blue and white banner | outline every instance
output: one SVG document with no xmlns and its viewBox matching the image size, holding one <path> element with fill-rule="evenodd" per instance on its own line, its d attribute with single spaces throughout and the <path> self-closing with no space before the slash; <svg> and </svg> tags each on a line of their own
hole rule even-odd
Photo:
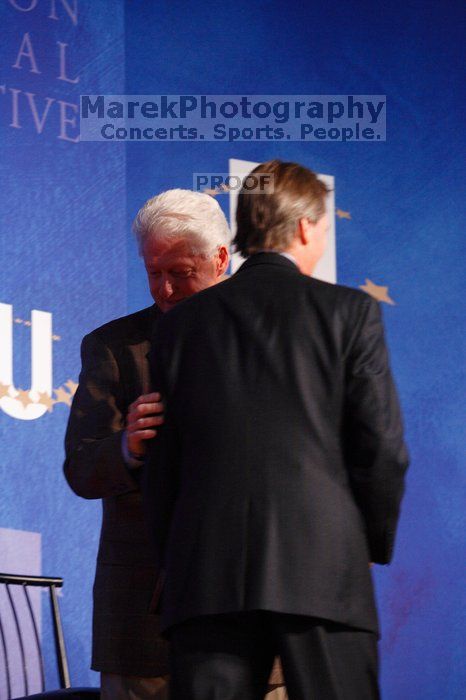
<svg viewBox="0 0 466 700">
<path fill-rule="evenodd" d="M 104 322 L 151 304 L 147 281 L 130 229 L 135 213 L 150 196 L 173 187 L 193 188 L 196 174 L 244 176 L 253 164 L 275 158 L 302 163 L 321 175 L 332 187 L 328 203 L 333 224 L 330 247 L 318 273 L 322 278 L 365 290 L 382 303 L 393 369 L 400 393 L 412 461 L 393 565 L 374 568 L 382 626 L 382 688 L 384 700 L 456 700 L 463 696 L 466 676 L 458 655 L 466 640 L 461 614 L 464 538 L 462 413 L 464 400 L 464 237 L 462 229 L 464 131 L 458 99 L 463 61 L 463 3 L 395 2 L 385 7 L 363 0 L 312 5 L 272 2 L 265 6 L 245 0 L 215 6 L 151 0 L 0 0 L 0 473 L 2 484 L 0 519 L 0 570 L 63 576 L 65 583 L 61 604 L 73 684 L 97 685 L 97 676 L 90 671 L 91 592 L 100 522 L 100 502 L 81 500 L 70 491 L 62 474 L 63 438 L 80 367 L 79 348 L 82 335 Z M 235 188 L 206 182 L 234 225 Z M 82 96 L 90 96 L 98 139 L 85 141 Z M 144 123 L 136 124 L 127 112 L 107 113 L 121 95 L 125 111 L 131 99 Z M 185 128 L 197 128 L 196 138 L 183 138 Z M 186 117 L 179 112 L 179 97 L 185 97 Z M 143 130 L 162 129 L 155 139 Z M 295 100 L 305 102 L 297 118 Z M 131 135 L 117 129 L 141 129 Z"/>
</svg>

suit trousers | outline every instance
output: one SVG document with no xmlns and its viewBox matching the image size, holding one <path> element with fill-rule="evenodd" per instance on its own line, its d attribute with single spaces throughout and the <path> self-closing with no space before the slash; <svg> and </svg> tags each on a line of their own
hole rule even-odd
<svg viewBox="0 0 466 700">
<path fill-rule="evenodd" d="M 377 634 L 321 619 L 263 611 L 253 611 L 230 614 L 197 617 L 170 629 L 170 669 L 171 673 L 170 700 L 263 700 L 275 655 L 280 655 L 289 700 L 379 700 Z"/>
<path fill-rule="evenodd" d="M 127 676 L 117 674 L 101 673 L 101 700 L 168 700 L 169 696 L 168 676 L 150 677 Z"/>
</svg>

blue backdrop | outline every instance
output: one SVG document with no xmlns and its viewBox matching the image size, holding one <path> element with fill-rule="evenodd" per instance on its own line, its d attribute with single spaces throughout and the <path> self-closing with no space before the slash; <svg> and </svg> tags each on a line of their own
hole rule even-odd
<svg viewBox="0 0 466 700">
<path fill-rule="evenodd" d="M 53 383 L 55 402 L 41 418 L 23 421 L 0 410 L 2 437 L 2 531 L 42 532 L 42 572 L 65 576 L 63 608 L 74 683 L 86 684 L 96 681 L 89 671 L 91 586 L 99 526 L 99 504 L 80 500 L 69 492 L 61 474 L 62 445 L 69 400 L 79 369 L 79 340 L 85 332 L 107 320 L 150 304 L 146 282 L 130 231 L 131 221 L 144 200 L 163 189 L 192 186 L 192 172 L 227 172 L 229 158 L 260 161 L 274 157 L 297 161 L 335 178 L 338 282 L 356 287 L 370 282 L 389 291 L 383 306 L 394 371 L 400 391 L 412 461 L 394 561 L 390 567 L 374 567 L 382 624 L 382 683 L 384 700 L 455 700 L 466 683 L 460 655 L 465 639 L 461 607 L 464 522 L 460 493 L 463 482 L 461 400 L 465 392 L 463 330 L 465 286 L 462 270 L 463 237 L 459 222 L 465 194 L 461 176 L 460 68 L 463 60 L 460 2 L 395 1 L 385 8 L 365 0 L 321 3 L 235 2 L 213 7 L 177 2 L 79 0 L 76 24 L 68 11 L 74 3 L 17 1 L 1 3 L 0 126 L 2 130 L 1 304 L 14 306 L 14 388 L 31 387 L 30 321 L 32 308 L 53 314 Z M 108 144 L 74 143 L 73 109 L 58 102 L 77 103 L 79 93 L 127 94 L 387 94 L 387 141 L 383 143 L 182 143 Z M 227 194 L 218 197 L 228 214 Z M 39 131 L 48 96 L 52 100 Z"/>
<path fill-rule="evenodd" d="M 0 65 L 1 191 L 1 242 L 0 303 L 12 307 L 14 386 L 26 392 L 31 386 L 31 312 L 36 309 L 52 314 L 52 401 L 47 402 L 47 411 L 37 419 L 28 419 L 28 404 L 38 397 L 19 394 L 24 400 L 24 419 L 12 418 L 7 395 L 0 400 L 1 459 L 0 569 L 25 573 L 64 576 L 62 608 L 73 683 L 97 684 L 97 675 L 89 672 L 92 573 L 94 566 L 100 522 L 100 502 L 82 502 L 67 487 L 61 471 L 64 431 L 80 366 L 79 351 L 82 335 L 105 321 L 126 312 L 126 251 L 125 150 L 105 148 L 105 144 L 78 144 L 79 123 L 74 124 L 80 92 L 124 90 L 124 7 L 112 0 L 76 3 L 77 15 L 67 9 L 74 10 L 74 2 L 0 2 L 1 61 Z M 1 365 L 11 350 L 4 331 L 0 339 Z M 11 381 L 0 375 L 0 390 L 3 395 Z M 40 542 L 27 536 L 31 532 L 42 533 Z M 13 688 L 22 695 L 20 683 Z M 52 668 L 48 684 L 53 685 Z M 4 674 L 0 659 L 0 679 Z"/>
</svg>

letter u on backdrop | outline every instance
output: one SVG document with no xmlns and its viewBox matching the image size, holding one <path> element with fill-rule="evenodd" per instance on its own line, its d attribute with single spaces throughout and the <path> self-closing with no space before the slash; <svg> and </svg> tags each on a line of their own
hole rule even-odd
<svg viewBox="0 0 466 700">
<path fill-rule="evenodd" d="M 13 378 L 13 309 L 12 305 L 0 303 L 0 408 L 9 416 L 22 420 L 33 420 L 41 417 L 47 410 L 47 406 L 38 402 L 41 394 L 52 395 L 52 313 L 32 309 L 31 318 L 31 386 L 28 392 L 23 391 L 22 394 L 28 393 L 31 402 L 27 403 L 18 399 L 20 392 L 14 385 Z"/>
</svg>

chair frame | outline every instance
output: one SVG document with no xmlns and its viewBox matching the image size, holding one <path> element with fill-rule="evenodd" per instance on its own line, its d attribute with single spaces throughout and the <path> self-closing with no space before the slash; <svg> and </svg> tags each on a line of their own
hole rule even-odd
<svg viewBox="0 0 466 700">
<path fill-rule="evenodd" d="M 23 671 L 23 680 L 26 696 L 28 695 L 29 687 L 27 672 L 27 662 L 24 647 L 22 632 L 17 610 L 10 588 L 12 586 L 21 586 L 23 590 L 33 628 L 35 641 L 37 649 L 40 668 L 42 693 L 45 689 L 45 678 L 44 663 L 37 625 L 28 590 L 29 585 L 48 589 L 52 615 L 55 647 L 60 684 L 60 689 L 67 689 L 71 687 L 67 657 L 57 594 L 57 589 L 63 587 L 63 579 L 58 577 L 26 576 L 21 575 L 0 573 L 0 584 L 4 584 L 15 624 L 19 645 Z M 0 644 L 3 654 L 7 677 L 8 700 L 11 700 L 11 677 L 6 639 L 2 621 L 0 616 Z"/>
</svg>

